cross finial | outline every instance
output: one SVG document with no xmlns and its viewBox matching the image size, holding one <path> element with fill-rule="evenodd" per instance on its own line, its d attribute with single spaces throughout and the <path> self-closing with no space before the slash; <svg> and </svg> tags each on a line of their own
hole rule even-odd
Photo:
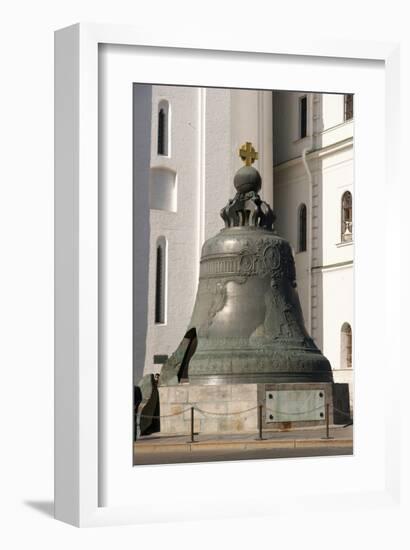
<svg viewBox="0 0 410 550">
<path fill-rule="evenodd" d="M 258 153 L 253 146 L 251 142 L 246 142 L 239 150 L 239 154 L 240 158 L 244 161 L 246 166 L 251 166 L 258 158 Z"/>
</svg>

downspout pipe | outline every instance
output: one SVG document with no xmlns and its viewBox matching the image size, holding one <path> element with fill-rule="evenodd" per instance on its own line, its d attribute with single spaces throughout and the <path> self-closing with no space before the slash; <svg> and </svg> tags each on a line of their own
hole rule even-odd
<svg viewBox="0 0 410 550">
<path fill-rule="evenodd" d="M 308 229 L 308 314 L 309 316 L 308 321 L 309 333 L 312 337 L 312 266 L 312 238 L 313 230 L 312 232 L 313 216 L 313 178 L 307 159 L 307 154 L 314 149 L 307 147 L 302 150 L 302 161 L 307 175 L 309 188 L 309 205 L 308 203 L 309 214 L 308 219 L 309 219 L 307 231 Z"/>
</svg>

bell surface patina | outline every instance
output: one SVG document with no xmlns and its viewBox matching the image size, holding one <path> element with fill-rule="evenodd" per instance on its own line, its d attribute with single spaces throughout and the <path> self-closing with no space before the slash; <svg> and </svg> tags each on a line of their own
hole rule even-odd
<svg viewBox="0 0 410 550">
<path fill-rule="evenodd" d="M 202 249 L 198 290 L 191 320 L 186 336 L 181 345 L 161 369 L 160 385 L 172 384 L 187 378 L 191 384 L 333 382 L 330 363 L 322 354 L 306 331 L 296 286 L 295 264 L 290 244 L 273 231 L 275 215 L 269 205 L 260 199 L 261 175 L 251 165 L 258 155 L 249 142 L 240 149 L 240 156 L 246 163 L 234 176 L 235 196 L 220 212 L 226 226 L 216 235 L 205 242 Z"/>
</svg>

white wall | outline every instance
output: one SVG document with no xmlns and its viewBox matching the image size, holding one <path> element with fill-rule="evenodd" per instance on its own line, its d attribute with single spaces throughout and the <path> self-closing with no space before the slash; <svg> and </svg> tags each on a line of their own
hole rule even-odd
<svg viewBox="0 0 410 550">
<path fill-rule="evenodd" d="M 276 227 L 279 234 L 289 240 L 294 250 L 299 295 L 307 329 L 318 346 L 329 359 L 336 373 L 335 380 L 351 382 L 352 372 L 340 372 L 340 330 L 343 323 L 348 322 L 353 327 L 353 259 L 354 243 L 341 243 L 341 197 L 347 189 L 353 194 L 353 216 L 354 211 L 353 160 L 353 122 L 344 123 L 344 96 L 335 94 L 309 94 L 310 116 L 308 127 L 311 131 L 311 138 L 294 139 L 298 121 L 298 98 L 305 94 L 298 92 L 274 92 L 274 142 L 275 146 L 274 199 L 277 218 Z M 298 252 L 298 210 L 301 202 L 307 205 L 307 226 L 308 244 L 306 252 Z M 303 160 L 303 147 L 311 147 L 305 151 L 306 164 Z"/>
<path fill-rule="evenodd" d="M 313 94 L 302 92 L 275 92 L 273 98 L 274 136 L 274 164 L 277 165 L 285 161 L 299 157 L 302 153 L 303 149 L 312 147 L 313 122 Z M 300 139 L 299 130 L 299 99 L 304 96 L 307 96 L 307 136 Z"/>
<path fill-rule="evenodd" d="M 323 94 L 322 97 L 322 130 L 327 130 L 335 126 L 344 122 L 344 96 L 340 94 Z"/>
<path fill-rule="evenodd" d="M 310 196 L 309 186 L 306 173 L 304 169 L 301 160 L 297 163 L 283 170 L 275 170 L 274 197 L 274 202 L 275 206 L 274 210 L 277 217 L 275 224 L 275 228 L 278 234 L 289 240 L 294 252 L 295 263 L 297 279 L 297 287 L 305 322 L 307 328 L 310 329 L 309 293 L 310 284 L 309 280 L 310 262 L 309 243 L 306 251 L 302 252 L 298 252 L 298 212 L 299 208 L 302 203 L 307 206 L 307 224 L 308 234 L 311 221 Z"/>
<path fill-rule="evenodd" d="M 346 322 L 350 324 L 354 338 L 353 298 L 353 270 L 350 266 L 325 270 L 323 271 L 323 352 L 330 362 L 334 371 L 334 378 L 335 382 L 348 382 L 350 385 L 350 398 L 353 399 L 353 373 L 355 365 L 353 361 L 352 368 L 346 368 L 341 363 L 341 331 L 342 325 Z"/>
<path fill-rule="evenodd" d="M 176 174 L 174 208 L 165 209 L 149 208 L 150 249 L 146 343 L 145 354 L 141 353 L 135 358 L 136 378 L 141 377 L 142 373 L 159 371 L 160 365 L 153 365 L 153 354 L 171 354 L 175 349 L 184 335 L 189 322 L 196 291 L 197 277 L 196 265 L 199 261 L 198 244 L 198 233 L 199 173 L 198 169 L 199 157 L 199 93 L 197 89 L 185 87 L 152 86 L 152 102 L 151 131 L 147 138 L 151 143 L 150 168 L 151 173 L 163 168 L 165 179 L 167 178 L 167 172 Z M 156 254 L 157 242 L 160 237 L 165 237 L 167 244 L 166 303 L 166 316 L 164 324 L 155 324 L 155 298 Z M 159 104 L 164 100 L 168 100 L 170 109 L 170 139 L 168 156 L 159 155 L 157 149 L 157 133 Z M 137 299 L 146 300 L 144 293 L 137 293 Z M 141 181 L 142 185 L 154 184 L 153 179 L 149 182 Z M 136 170 L 137 181 L 139 171 L 137 165 Z M 136 215 L 148 215 L 147 211 Z M 138 111 L 138 100 L 134 108 Z M 143 346 L 138 347 L 142 352 Z"/>
<path fill-rule="evenodd" d="M 354 216 L 354 208 L 355 192 L 353 184 L 353 147 L 351 143 L 348 147 L 339 152 L 336 152 L 323 158 L 321 176 L 322 180 L 323 208 L 322 228 L 323 242 L 323 265 L 325 265 L 353 260 L 353 251 L 354 247 L 353 243 L 345 244 L 341 243 L 341 202 L 342 196 L 345 191 L 351 191 L 353 200 L 353 218 Z M 353 239 L 354 237 L 354 224 L 353 226 Z"/>
<path fill-rule="evenodd" d="M 171 355 L 183 338 L 190 320 L 196 295 L 202 242 L 220 231 L 224 225 L 219 213 L 221 209 L 236 192 L 233 185 L 234 174 L 243 164 L 238 154 L 240 146 L 247 141 L 251 141 L 260 154 L 255 164 L 263 179 L 261 194 L 271 203 L 273 199 L 272 136 L 272 93 L 249 90 L 210 89 L 166 86 L 137 86 L 134 108 L 137 131 L 135 152 L 135 189 L 140 190 L 154 183 L 156 192 L 151 192 L 151 206 L 149 213 L 145 203 L 135 201 L 136 223 L 140 226 L 144 218 L 149 225 L 149 237 L 144 231 L 135 233 L 136 264 L 134 281 L 135 287 L 134 378 L 137 383 L 143 373 L 158 372 L 162 366 L 153 364 L 153 355 Z M 155 324 L 155 303 L 156 247 L 160 236 L 167 239 L 166 323 Z M 170 113 L 170 133 L 169 154 L 165 156 L 157 153 L 158 110 L 164 100 L 168 102 Z M 175 176 L 175 198 L 167 199 L 169 182 Z M 150 154 L 140 158 L 148 146 Z M 145 239 L 149 251 L 141 244 Z M 168 200 L 169 208 L 163 208 Z M 147 132 L 147 117 L 150 122 Z"/>
<path fill-rule="evenodd" d="M 254 163 L 254 167 L 260 172 L 263 182 L 260 196 L 272 206 L 273 200 L 273 172 L 272 168 L 273 162 L 272 125 L 272 93 L 264 91 L 244 90 L 231 90 L 231 111 L 230 115 L 231 123 L 231 147 L 234 158 L 234 163 L 235 171 L 242 166 L 242 162 L 238 156 L 238 149 L 247 141 L 252 142 L 259 155 L 259 159 Z"/>
</svg>

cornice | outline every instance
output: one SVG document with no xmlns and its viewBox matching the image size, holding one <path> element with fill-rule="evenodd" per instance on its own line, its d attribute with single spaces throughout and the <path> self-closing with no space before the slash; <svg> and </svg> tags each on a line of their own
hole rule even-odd
<svg viewBox="0 0 410 550">
<path fill-rule="evenodd" d="M 350 137 L 343 140 L 333 143 L 322 148 L 313 149 L 306 154 L 307 160 L 311 160 L 315 159 L 322 158 L 349 148 L 353 148 L 353 137 Z M 290 167 L 295 166 L 302 162 L 302 156 L 300 156 L 290 159 L 279 164 L 274 167 L 274 172 L 280 172 Z"/>
</svg>

